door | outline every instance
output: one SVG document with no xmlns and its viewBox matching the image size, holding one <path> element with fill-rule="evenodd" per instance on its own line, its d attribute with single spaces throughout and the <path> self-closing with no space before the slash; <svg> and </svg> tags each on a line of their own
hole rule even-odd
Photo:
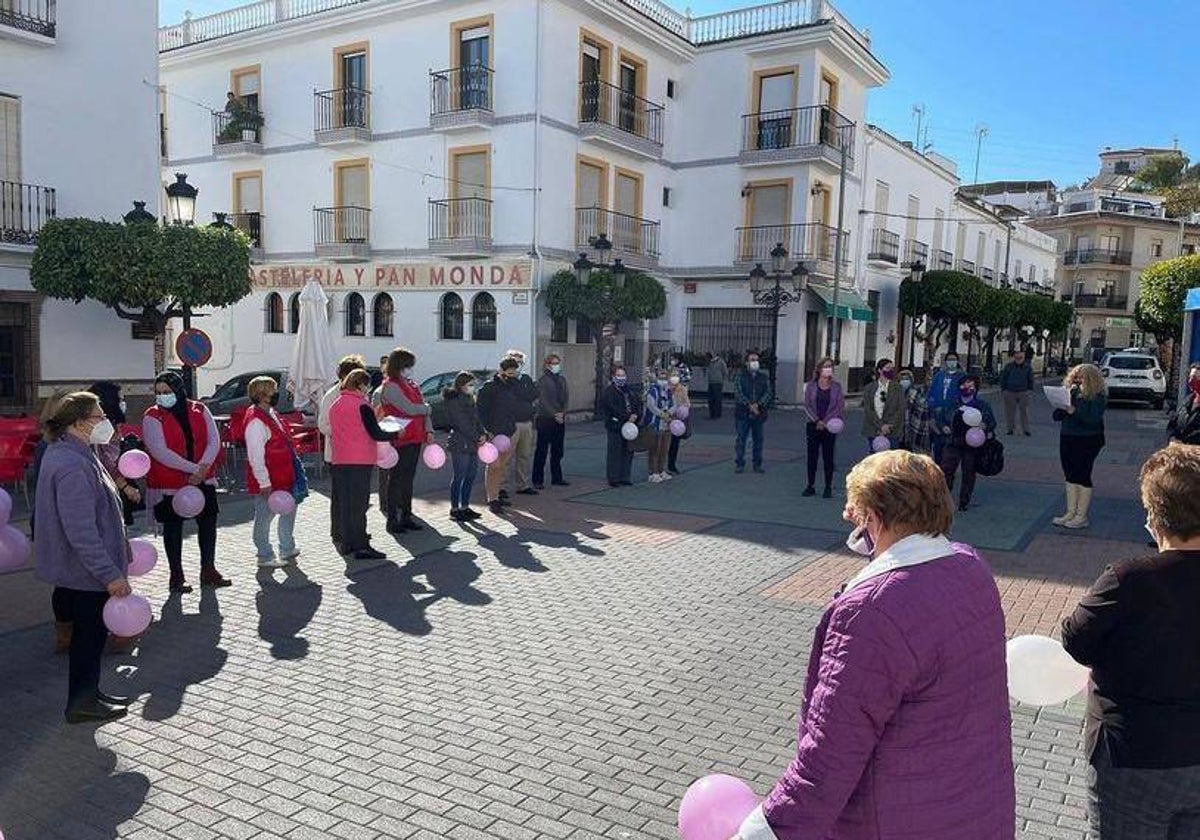
<svg viewBox="0 0 1200 840">
<path fill-rule="evenodd" d="M 821 186 L 812 198 L 810 219 L 813 224 L 808 228 L 809 234 L 808 248 L 806 252 L 820 259 L 831 259 L 834 245 L 833 232 L 831 225 L 832 212 L 831 205 L 832 193 L 830 189 Z"/>
<path fill-rule="evenodd" d="M 578 165 L 577 176 L 577 206 L 582 212 L 578 213 L 579 227 L 576 240 L 578 244 L 590 243 L 600 232 L 609 233 L 604 229 L 608 223 L 604 218 L 605 197 L 604 184 L 606 171 L 603 167 L 581 161 Z"/>
<path fill-rule="evenodd" d="M 615 249 L 633 253 L 641 253 L 641 231 L 640 224 L 642 184 L 640 178 L 626 172 L 617 172 L 615 180 L 614 209 L 618 215 L 614 216 L 612 237 Z"/>
<path fill-rule="evenodd" d="M 741 259 L 745 261 L 766 261 L 776 243 L 782 242 L 792 250 L 786 227 L 788 219 L 790 198 L 790 186 L 786 184 L 756 186 L 752 188 L 748 199 L 750 204 L 748 213 L 749 225 L 741 244 Z"/>
<path fill-rule="evenodd" d="M 790 72 L 786 73 L 759 77 L 758 83 L 759 87 L 757 92 L 758 104 L 756 146 L 759 150 L 788 148 L 794 145 L 793 134 L 795 91 L 795 75 Z"/>
<path fill-rule="evenodd" d="M 233 92 L 237 98 L 243 110 L 256 118 L 261 110 L 261 89 L 259 72 L 256 68 L 243 71 L 236 71 L 233 77 Z M 255 142 L 261 142 L 260 133 L 257 120 L 253 118 L 242 123 L 242 132 L 253 131 Z"/>
<path fill-rule="evenodd" d="M 0 230 L 22 230 L 24 197 L 21 188 L 20 102 L 16 97 L 0 96 Z"/>
<path fill-rule="evenodd" d="M 0 405 L 11 406 L 25 406 L 33 399 L 30 390 L 32 383 L 32 364 L 27 351 L 31 316 L 30 307 L 24 303 L 0 302 Z"/>
<path fill-rule="evenodd" d="M 620 65 L 619 85 L 620 89 L 620 99 L 619 126 L 622 130 L 642 136 L 645 132 L 644 127 L 640 125 L 640 117 L 637 99 L 638 83 L 638 68 L 634 65 L 623 61 Z"/>
<path fill-rule="evenodd" d="M 490 237 L 490 219 L 485 201 L 489 196 L 488 152 L 480 151 L 452 155 L 452 197 L 457 200 L 450 203 L 449 225 L 451 237 Z"/>
<path fill-rule="evenodd" d="M 581 122 L 597 122 L 600 117 L 600 105 L 603 74 L 602 67 L 602 50 L 589 42 L 584 42 L 582 46 L 581 63 Z"/>
<path fill-rule="evenodd" d="M 490 27 L 483 26 L 461 31 L 459 57 L 460 76 L 458 94 L 462 109 L 491 109 L 488 93 L 488 70 L 490 59 Z"/>
<path fill-rule="evenodd" d="M 335 232 L 339 243 L 364 243 L 368 241 L 368 210 L 369 206 L 368 171 L 365 163 L 340 167 L 337 171 L 337 200 L 338 208 L 335 212 Z"/>
<path fill-rule="evenodd" d="M 235 215 L 235 226 L 246 233 L 250 238 L 252 247 L 261 247 L 262 181 L 261 174 L 255 173 L 235 176 L 235 191 L 233 211 Z"/>
<path fill-rule="evenodd" d="M 367 53 L 361 50 L 342 54 L 340 60 L 341 86 L 341 110 L 339 127 L 365 127 L 367 114 L 365 99 L 365 92 L 367 88 Z"/>
<path fill-rule="evenodd" d="M 836 116 L 836 110 L 838 106 L 838 82 L 827 74 L 822 74 L 820 86 L 821 122 L 821 133 L 820 142 L 840 149 L 840 135 L 838 131 Z"/>
</svg>

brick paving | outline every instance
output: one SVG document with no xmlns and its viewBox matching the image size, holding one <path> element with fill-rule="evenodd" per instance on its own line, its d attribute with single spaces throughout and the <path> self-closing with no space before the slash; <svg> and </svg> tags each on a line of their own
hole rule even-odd
<svg viewBox="0 0 1200 840">
<path fill-rule="evenodd" d="M 233 588 L 168 598 L 162 565 L 137 586 L 156 604 L 157 620 L 131 655 L 107 660 L 106 689 L 140 695 L 128 719 L 99 728 L 61 725 L 66 662 L 51 656 L 47 594 L 27 571 L 0 577 L 0 824 L 8 840 L 120 838 L 436 838 L 675 838 L 674 813 L 686 784 L 709 771 L 733 772 L 764 792 L 790 757 L 805 660 L 822 605 L 860 563 L 839 551 L 846 532 L 833 511 L 786 521 L 749 521 L 737 512 L 782 492 L 805 504 L 784 463 L 804 460 L 798 417 L 780 411 L 768 431 L 768 476 L 732 476 L 717 468 L 731 458 L 731 417 L 718 424 L 700 420 L 681 460 L 691 473 L 658 488 L 626 488 L 636 501 L 612 497 L 598 475 L 603 440 L 588 428 L 573 429 L 568 444 L 568 487 L 520 500 L 512 516 L 463 527 L 446 519 L 443 488 L 449 475 L 421 473 L 419 513 L 432 527 L 395 543 L 375 512 L 370 525 L 391 561 L 348 566 L 327 549 L 327 507 L 319 493 L 303 506 L 297 534 L 304 552 L 295 570 L 255 574 L 246 503 L 226 504 L 219 551 Z M 1049 425 L 1011 447 L 1005 481 L 1037 489 L 1022 508 L 1018 548 L 986 551 L 1004 595 L 1010 632 L 1049 632 L 1107 560 L 1139 551 L 1140 510 L 1130 490 L 1138 463 L 1154 442 L 1151 413 L 1116 410 L 1110 417 L 1110 446 L 1097 478 L 1105 518 L 1090 535 L 1053 534 L 1057 457 Z M 1084 837 L 1081 707 L 1078 700 L 1057 709 L 1013 708 L 1021 838 Z M 678 511 L 669 496 L 697 492 L 710 500 L 698 514 Z M 987 501 L 969 514 L 987 522 Z"/>
</svg>

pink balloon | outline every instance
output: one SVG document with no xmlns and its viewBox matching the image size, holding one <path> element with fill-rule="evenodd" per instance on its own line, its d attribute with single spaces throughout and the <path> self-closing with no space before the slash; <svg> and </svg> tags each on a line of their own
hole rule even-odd
<svg viewBox="0 0 1200 840">
<path fill-rule="evenodd" d="M 30 542 L 23 532 L 11 525 L 0 526 L 0 571 L 10 571 L 22 568 L 27 564 L 30 554 Z"/>
<path fill-rule="evenodd" d="M 122 637 L 136 637 L 145 631 L 150 624 L 153 616 L 151 605 L 145 597 L 138 594 L 133 594 L 123 597 L 109 597 L 103 609 L 103 619 L 106 626 L 112 634 Z"/>
<path fill-rule="evenodd" d="M 439 444 L 430 444 L 424 448 L 422 455 L 423 463 L 429 468 L 434 470 L 441 469 L 445 465 L 447 458 L 445 451 Z"/>
<path fill-rule="evenodd" d="M 267 505 L 269 510 L 276 515 L 285 516 L 293 514 L 297 508 L 295 498 L 290 491 L 277 490 L 271 493 L 268 497 Z"/>
<path fill-rule="evenodd" d="M 844 429 L 844 421 L 837 416 L 826 421 L 826 430 L 835 435 L 840 434 Z"/>
<path fill-rule="evenodd" d="M 966 443 L 973 448 L 981 447 L 986 442 L 986 435 L 982 428 L 977 427 L 973 427 L 967 430 L 965 437 Z"/>
<path fill-rule="evenodd" d="M 689 787 L 682 800 L 679 811 L 678 822 L 681 840 L 727 840 L 737 835 L 741 824 L 757 805 L 757 798 L 749 786 L 739 779 L 725 774 L 712 774 L 698 780 Z"/>
<path fill-rule="evenodd" d="M 872 442 L 872 450 L 877 453 L 889 450 L 891 447 L 890 440 L 885 436 L 881 435 L 874 438 Z"/>
<path fill-rule="evenodd" d="M 145 539 L 131 539 L 129 542 L 131 557 L 127 570 L 127 576 L 138 577 L 145 575 L 155 567 L 157 560 L 157 549 L 153 542 Z"/>
<path fill-rule="evenodd" d="M 151 461 L 148 454 L 140 450 L 131 450 L 119 456 L 118 467 L 120 474 L 129 480 L 137 480 L 143 478 L 149 473 L 151 466 Z"/>
<path fill-rule="evenodd" d="M 499 451 L 493 443 L 487 442 L 480 445 L 478 449 L 478 459 L 485 464 L 492 464 L 499 458 Z"/>
<path fill-rule="evenodd" d="M 377 465 L 380 469 L 389 470 L 393 468 L 397 465 L 399 458 L 397 449 L 389 443 L 379 441 L 377 451 Z"/>
<path fill-rule="evenodd" d="M 6 524 L 10 521 L 13 505 L 12 498 L 8 492 L 0 488 L 0 525 Z M 0 840 L 4 840 L 1 836 Z"/>
<path fill-rule="evenodd" d="M 492 443 L 496 448 L 498 452 L 503 453 L 508 452 L 512 447 L 512 440 L 507 436 L 502 434 L 494 436 Z"/>
<path fill-rule="evenodd" d="M 673 412 L 675 417 L 681 420 L 685 420 L 688 419 L 690 412 L 690 407 L 685 405 L 674 407 Z"/>
<path fill-rule="evenodd" d="M 686 430 L 686 426 L 682 420 L 678 419 L 674 419 L 669 422 L 668 427 L 671 434 L 676 437 L 682 436 Z"/>
<path fill-rule="evenodd" d="M 172 507 L 176 514 L 182 518 L 189 519 L 196 517 L 203 511 L 206 503 L 203 492 L 196 486 L 186 486 L 175 493 L 172 502 Z"/>
</svg>

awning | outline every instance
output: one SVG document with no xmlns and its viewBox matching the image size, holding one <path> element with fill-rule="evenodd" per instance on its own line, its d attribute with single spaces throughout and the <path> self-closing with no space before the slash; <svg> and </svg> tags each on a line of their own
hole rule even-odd
<svg viewBox="0 0 1200 840">
<path fill-rule="evenodd" d="M 837 317 L 847 320 L 869 323 L 874 320 L 874 315 L 868 304 L 851 288 L 839 287 L 837 298 Z M 832 287 L 809 282 L 808 289 L 822 299 L 825 303 L 825 313 L 827 317 L 834 317 L 834 310 L 832 302 L 834 296 Z"/>
</svg>

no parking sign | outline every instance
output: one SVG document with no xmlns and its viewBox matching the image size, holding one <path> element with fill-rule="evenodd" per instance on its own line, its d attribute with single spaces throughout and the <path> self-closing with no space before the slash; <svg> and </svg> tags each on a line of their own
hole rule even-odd
<svg viewBox="0 0 1200 840">
<path fill-rule="evenodd" d="M 213 346 L 210 337 L 200 329 L 190 329 L 181 333 L 176 340 L 175 347 L 176 355 L 183 365 L 194 368 L 203 366 L 212 358 Z"/>
</svg>

